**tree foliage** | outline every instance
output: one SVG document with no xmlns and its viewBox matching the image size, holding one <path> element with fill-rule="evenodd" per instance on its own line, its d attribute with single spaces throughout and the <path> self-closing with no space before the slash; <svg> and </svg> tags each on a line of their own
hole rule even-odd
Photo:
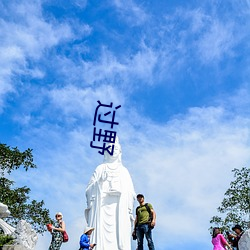
<svg viewBox="0 0 250 250">
<path fill-rule="evenodd" d="M 230 184 L 230 188 L 225 192 L 223 200 L 217 210 L 223 216 L 212 216 L 210 223 L 219 227 L 225 230 L 230 230 L 233 225 L 238 224 L 242 226 L 243 228 L 247 228 L 250 218 L 250 168 L 243 167 L 242 169 L 233 169 L 232 171 L 234 174 L 234 180 Z"/>
<path fill-rule="evenodd" d="M 36 231 L 36 232 L 41 233 L 46 230 L 45 225 L 46 224 L 52 221 L 49 215 L 49 210 L 44 207 L 44 201 L 30 200 L 29 194 L 31 189 L 26 186 L 21 187 L 17 188 L 14 188 L 14 182 L 6 178 L 5 175 L 10 173 L 18 168 L 23 167 L 26 171 L 31 168 L 37 168 L 33 161 L 32 149 L 28 149 L 23 152 L 19 151 L 18 148 L 11 148 L 5 144 L 0 144 L 0 165 L 1 169 L 0 186 L 0 202 L 6 204 L 11 212 L 11 216 L 5 219 L 7 222 L 13 226 L 15 226 L 19 220 L 23 219 L 30 223 Z"/>
<path fill-rule="evenodd" d="M 0 234 L 0 247 L 4 246 L 5 244 L 8 245 L 12 245 L 14 242 L 14 240 L 12 236 L 8 235 Z"/>
<path fill-rule="evenodd" d="M 11 149 L 10 147 L 5 144 L 0 144 L 0 165 L 1 167 L 0 172 L 2 176 L 4 175 L 5 171 L 9 174 L 14 170 L 15 170 L 23 166 L 26 171 L 30 168 L 36 168 L 36 166 L 33 162 L 33 159 L 32 150 L 28 148 L 28 149 L 23 152 L 19 151 L 20 150 L 16 147 Z"/>
</svg>

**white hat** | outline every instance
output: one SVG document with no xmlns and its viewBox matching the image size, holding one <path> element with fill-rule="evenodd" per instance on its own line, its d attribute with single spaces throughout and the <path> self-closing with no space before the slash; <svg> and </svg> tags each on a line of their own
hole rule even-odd
<svg viewBox="0 0 250 250">
<path fill-rule="evenodd" d="M 60 215 L 63 217 L 63 214 L 61 212 L 57 212 L 55 215 L 55 216 Z"/>
<path fill-rule="evenodd" d="M 95 229 L 92 227 L 86 227 L 84 231 L 84 235 L 85 234 L 90 231 L 93 231 Z"/>
</svg>

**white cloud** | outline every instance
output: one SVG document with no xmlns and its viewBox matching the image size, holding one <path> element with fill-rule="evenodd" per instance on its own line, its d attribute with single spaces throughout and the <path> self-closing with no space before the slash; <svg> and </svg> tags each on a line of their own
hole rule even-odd
<svg viewBox="0 0 250 250">
<path fill-rule="evenodd" d="M 70 240 L 62 249 L 77 249 L 80 235 L 84 226 L 85 188 L 94 168 L 102 162 L 102 157 L 88 145 L 92 137 L 92 121 L 97 100 L 107 103 L 112 102 L 123 105 L 119 115 L 119 124 L 118 131 L 123 150 L 123 163 L 130 171 L 137 192 L 144 193 L 148 202 L 152 202 L 157 213 L 157 225 L 154 236 L 158 249 L 164 249 L 166 235 L 172 235 L 168 238 L 169 246 L 174 246 L 180 239 L 184 243 L 209 240 L 206 244 L 210 247 L 210 237 L 208 231 L 210 217 L 215 214 L 224 192 L 232 179 L 231 169 L 249 165 L 249 141 L 249 118 L 239 113 L 230 113 L 232 107 L 240 111 L 249 104 L 249 94 L 246 87 L 228 101 L 220 103 L 219 107 L 204 107 L 190 108 L 187 114 L 173 117 L 167 124 L 156 124 L 142 116 L 137 110 L 131 110 L 127 96 L 136 80 L 151 83 L 156 79 L 155 68 L 163 68 L 169 71 L 185 61 L 189 49 L 197 46 L 199 56 L 204 63 L 219 59 L 231 52 L 234 44 L 231 40 L 234 26 L 215 20 L 198 9 L 185 15 L 182 11 L 177 19 L 173 18 L 166 30 L 157 30 L 163 34 L 156 48 L 141 41 L 140 48 L 131 55 L 118 58 L 115 53 L 104 47 L 96 61 L 83 60 L 79 63 L 62 56 L 56 56 L 57 65 L 66 80 L 59 88 L 56 84 L 35 89 L 37 93 L 27 103 L 30 107 L 29 111 L 36 110 L 39 114 L 34 117 L 31 111 L 23 114 L 21 109 L 15 120 L 23 123 L 22 132 L 17 145 L 26 145 L 34 149 L 35 158 L 39 168 L 25 175 L 16 175 L 15 180 L 20 184 L 31 186 L 32 198 L 43 199 L 53 215 L 58 209 L 64 213 Z M 20 23 L 1 20 L 6 37 L 0 34 L 4 42 L 0 48 L 1 67 L 0 72 L 0 95 L 15 90 L 10 78 L 17 72 L 23 74 L 28 73 L 40 79 L 45 74 L 38 66 L 31 69 L 27 66 L 28 59 L 35 61 L 44 56 L 43 52 L 64 40 L 76 36 L 75 31 L 69 24 L 61 24 L 45 21 L 42 16 L 40 4 L 27 5 L 23 3 L 17 7 L 16 15 L 21 16 Z M 144 11 L 133 2 L 113 1 L 122 17 L 129 13 L 128 21 L 133 17 L 138 25 L 144 23 L 147 17 Z M 44 238 L 40 237 L 37 250 L 45 249 L 49 244 L 50 236 L 46 235 Z M 189 22 L 188 28 L 175 26 L 182 14 Z M 92 30 L 86 25 L 80 33 L 90 34 Z M 79 46 L 79 52 L 89 48 Z M 7 31 L 13 28 L 13 34 Z M 190 228 L 195 228 L 195 235 Z M 173 40 L 168 37 L 171 32 Z M 82 1 L 82 8 L 86 7 Z M 190 37 L 189 33 L 196 35 Z M 168 29 L 172 24 L 172 29 Z"/>
<path fill-rule="evenodd" d="M 250 134 L 246 120 L 242 126 L 241 120 L 224 120 L 226 115 L 223 110 L 215 108 L 200 108 L 202 109 L 191 110 L 187 116 L 177 119 L 173 122 L 163 126 L 154 127 L 146 129 L 140 132 L 136 131 L 132 134 L 137 138 L 145 137 L 144 131 L 148 139 L 147 143 L 139 142 L 129 150 L 138 152 L 136 157 L 133 152 L 129 152 L 127 163 L 134 178 L 134 182 L 137 192 L 145 193 L 148 201 L 153 203 L 157 212 L 158 222 L 161 229 L 166 234 L 171 233 L 170 245 L 174 245 L 180 236 L 184 242 L 193 241 L 198 241 L 207 237 L 210 217 L 216 213 L 216 209 L 220 204 L 224 193 L 229 186 L 232 176 L 231 169 L 238 168 L 248 165 L 250 158 L 249 156 L 250 148 L 248 139 Z M 187 228 L 195 228 L 197 232 L 194 236 Z M 165 241 L 157 237 L 158 245 Z M 131 153 L 134 159 L 129 159 Z"/>
<path fill-rule="evenodd" d="M 71 38 L 73 35 L 70 28 L 67 24 L 63 24 L 59 25 L 50 20 L 50 22 L 46 21 L 42 15 L 42 10 L 40 4 L 35 3 L 31 4 L 27 4 L 26 2 L 22 2 L 14 6 L 10 6 L 9 10 L 12 14 L 11 19 L 7 21 L 2 19 L 1 22 L 1 37 L 3 41 L 1 44 L 3 48 L 3 46 L 16 46 L 22 51 L 25 56 L 35 58 L 39 58 L 43 53 L 45 48 L 51 47 L 57 44 L 62 40 Z"/>
<path fill-rule="evenodd" d="M 237 40 L 235 36 L 233 35 L 234 33 L 233 26 L 229 24 L 225 24 L 221 23 L 218 21 L 213 21 L 210 26 L 207 30 L 200 38 L 197 43 L 198 49 L 198 51 L 201 57 L 200 59 L 205 63 L 209 63 L 213 61 L 214 60 L 219 61 L 226 56 L 232 56 L 232 50 Z"/>
<path fill-rule="evenodd" d="M 192 11 L 190 11 L 186 13 L 186 16 L 190 18 L 191 23 L 191 29 L 193 33 L 200 32 L 207 24 L 211 20 L 211 16 L 205 14 L 202 10 L 203 9 L 195 9 Z"/>
<path fill-rule="evenodd" d="M 63 113 L 72 117 L 78 117 L 93 118 L 95 109 L 98 104 L 97 101 L 98 100 L 105 104 L 110 104 L 111 101 L 117 105 L 123 105 L 124 102 L 122 94 L 115 88 L 113 86 L 106 84 L 108 85 L 101 85 L 97 88 L 93 89 L 89 87 L 85 88 L 76 87 L 72 85 L 67 86 L 61 89 L 55 89 L 51 90 L 48 94 L 51 99 L 52 104 L 55 108 L 59 108 Z"/>
<path fill-rule="evenodd" d="M 31 68 L 28 64 L 28 59 L 37 60 L 42 56 L 46 49 L 50 48 L 58 44 L 60 41 L 71 38 L 73 34 L 68 24 L 57 24 L 52 22 L 48 22 L 43 18 L 41 6 L 39 2 L 28 3 L 24 1 L 15 4 L 13 3 L 6 4 L 3 8 L 2 12 L 11 13 L 8 18 L 4 18 L 0 19 L 1 30 L 0 35 L 1 42 L 0 49 L 0 67 L 1 65 L 0 77 L 1 86 L 0 94 L 2 98 L 5 93 L 16 90 L 13 86 L 12 77 L 16 74 L 23 75 L 30 74 L 34 77 L 41 78 L 44 74 L 41 69 L 36 68 L 38 67 Z M 0 107 L 2 108 L 3 104 L 1 102 Z"/>
<path fill-rule="evenodd" d="M 87 84 L 103 83 L 107 82 L 125 86 L 128 91 L 128 86 L 132 87 L 131 82 L 136 80 L 140 81 L 141 80 L 150 84 L 153 82 L 154 70 L 157 64 L 158 56 L 156 52 L 152 49 L 148 47 L 142 42 L 141 49 L 134 54 L 129 57 L 125 55 L 121 58 L 117 58 L 114 54 L 105 48 L 103 48 L 99 60 L 92 62 L 82 61 L 83 67 L 82 71 L 84 82 Z"/>
<path fill-rule="evenodd" d="M 74 0 L 74 4 L 80 8 L 83 9 L 85 8 L 87 4 L 87 0 Z"/>
<path fill-rule="evenodd" d="M 229 99 L 227 102 L 228 107 L 229 107 L 239 114 L 249 114 L 249 109 L 248 109 L 250 102 L 250 92 L 249 83 L 243 83 L 242 86 L 235 91 L 234 95 L 233 95 L 228 98 L 226 98 L 226 100 Z M 225 98 L 224 100 L 223 96 L 221 99 L 220 97 L 220 103 L 224 103 Z"/>
<path fill-rule="evenodd" d="M 84 79 L 87 84 L 91 84 L 100 82 L 111 81 L 113 82 L 116 76 L 123 73 L 125 71 L 126 73 L 126 65 L 124 65 L 118 61 L 116 57 L 109 51 L 103 47 L 100 58 L 98 61 L 94 62 L 88 62 L 84 61 L 82 62 L 83 66 L 83 69 Z"/>
<path fill-rule="evenodd" d="M 142 44 L 142 49 L 133 56 L 129 62 L 128 60 L 128 68 L 129 70 L 128 75 L 131 75 L 131 78 L 141 79 L 149 83 L 153 83 L 154 79 L 154 70 L 157 65 L 157 63 L 159 63 L 158 53 L 153 50 L 153 49 L 148 47 L 144 44 Z"/>
<path fill-rule="evenodd" d="M 142 25 L 146 20 L 147 22 L 148 17 L 147 13 L 144 11 L 142 7 L 137 4 L 132 0 L 126 0 L 128 1 L 120 0 L 113 0 L 113 4 L 114 4 L 121 17 L 132 26 Z"/>
<path fill-rule="evenodd" d="M 192 61 L 197 59 L 204 64 L 216 64 L 226 58 L 234 57 L 236 47 L 240 42 L 245 34 L 244 35 L 235 27 L 239 27 L 237 21 L 232 18 L 228 19 L 215 11 L 210 11 L 202 6 L 198 8 L 188 9 L 178 8 L 174 14 L 165 17 L 165 22 L 160 23 L 159 26 L 161 30 L 159 33 L 161 38 L 160 43 L 162 50 L 166 50 L 175 60 L 171 60 L 175 67 L 174 68 L 178 67 L 178 63 L 183 67 L 189 67 L 190 60 Z"/>
<path fill-rule="evenodd" d="M 208 230 L 210 217 L 214 215 L 232 178 L 231 169 L 247 166 L 250 159 L 249 131 L 250 120 L 240 116 L 228 119 L 228 111 L 221 107 L 191 108 L 186 115 L 176 117 L 165 124 L 156 124 L 127 109 L 120 118 L 119 133 L 123 151 L 123 162 L 132 176 L 136 191 L 145 194 L 146 200 L 154 205 L 158 219 L 154 237 L 159 250 L 165 243 L 165 234 L 172 235 L 168 241 L 169 247 L 174 246 L 181 236 L 183 244 L 191 241 L 200 243 L 210 239 Z M 27 183 L 27 178 L 31 178 L 29 184 L 33 187 L 32 192 L 45 199 L 46 205 L 53 212 L 63 210 L 68 229 L 72 240 L 62 247 L 66 248 L 77 248 L 80 234 L 85 222 L 83 212 L 85 208 L 85 189 L 88 181 L 96 166 L 102 162 L 102 158 L 90 145 L 92 124 L 88 126 L 82 123 L 75 126 L 74 130 L 66 132 L 57 126 L 49 125 L 35 130 L 30 129 L 26 137 L 26 141 L 35 151 L 40 163 L 39 169 L 35 173 L 28 176 L 18 175 L 19 182 Z M 83 103 L 77 103 L 86 97 L 88 92 L 70 86 L 61 92 L 53 92 L 55 100 L 59 100 L 54 105 L 61 105 L 65 112 L 74 113 L 78 105 L 84 109 Z M 49 245 L 49 237 L 39 239 L 42 241 L 46 240 Z M 191 228 L 195 228 L 196 234 L 192 232 Z M 72 102 L 72 98 L 76 99 L 76 103 Z M 92 106 L 85 101 L 87 107 Z M 210 240 L 206 245 L 210 246 Z M 43 183 L 42 187 L 39 183 Z"/>
</svg>

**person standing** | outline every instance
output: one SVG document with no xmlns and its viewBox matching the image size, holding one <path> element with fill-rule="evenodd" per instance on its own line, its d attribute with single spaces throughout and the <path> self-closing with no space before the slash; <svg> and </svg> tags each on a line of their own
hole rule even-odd
<svg viewBox="0 0 250 250">
<path fill-rule="evenodd" d="M 90 236 L 92 232 L 95 229 L 92 227 L 86 227 L 84 231 L 84 232 L 80 238 L 80 249 L 78 250 L 87 250 L 92 249 L 94 248 L 96 244 L 94 243 L 95 244 L 90 244 Z"/>
<path fill-rule="evenodd" d="M 232 229 L 236 234 L 237 235 L 231 234 L 234 238 L 234 242 L 237 250 L 239 250 L 239 248 L 238 243 L 240 239 L 244 232 L 241 226 L 239 225 L 235 225 Z"/>
<path fill-rule="evenodd" d="M 133 235 L 136 235 L 137 239 L 138 246 L 137 250 L 143 250 L 143 245 L 144 235 L 145 235 L 148 245 L 149 250 L 155 250 L 153 241 L 152 236 L 152 230 L 155 225 L 156 221 L 156 214 L 154 210 L 152 205 L 149 203 L 145 203 L 143 194 L 138 194 L 137 196 L 137 200 L 139 203 L 139 205 L 136 209 L 136 216 L 134 224 L 134 230 Z"/>
<path fill-rule="evenodd" d="M 57 212 L 55 216 L 56 220 L 56 222 L 54 226 L 52 224 L 50 231 L 52 235 L 52 240 L 50 245 L 49 250 L 60 250 L 61 244 L 62 246 L 63 238 L 63 234 L 62 234 L 66 229 L 65 222 L 62 220 L 63 216 L 61 212 Z"/>
<path fill-rule="evenodd" d="M 214 229 L 213 227 L 212 243 L 214 247 L 213 246 L 213 250 L 223 250 L 227 249 L 224 247 L 226 246 L 230 249 L 232 250 L 232 248 L 228 242 L 226 240 L 223 235 L 224 234 L 221 234 L 220 228 L 216 227 Z"/>
</svg>

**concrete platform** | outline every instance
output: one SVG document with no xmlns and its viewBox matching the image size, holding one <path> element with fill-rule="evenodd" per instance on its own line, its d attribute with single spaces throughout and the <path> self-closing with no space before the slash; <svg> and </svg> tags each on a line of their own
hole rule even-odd
<svg viewBox="0 0 250 250">
<path fill-rule="evenodd" d="M 6 245 L 2 247 L 2 250 L 26 250 L 23 246 L 19 245 Z"/>
</svg>

